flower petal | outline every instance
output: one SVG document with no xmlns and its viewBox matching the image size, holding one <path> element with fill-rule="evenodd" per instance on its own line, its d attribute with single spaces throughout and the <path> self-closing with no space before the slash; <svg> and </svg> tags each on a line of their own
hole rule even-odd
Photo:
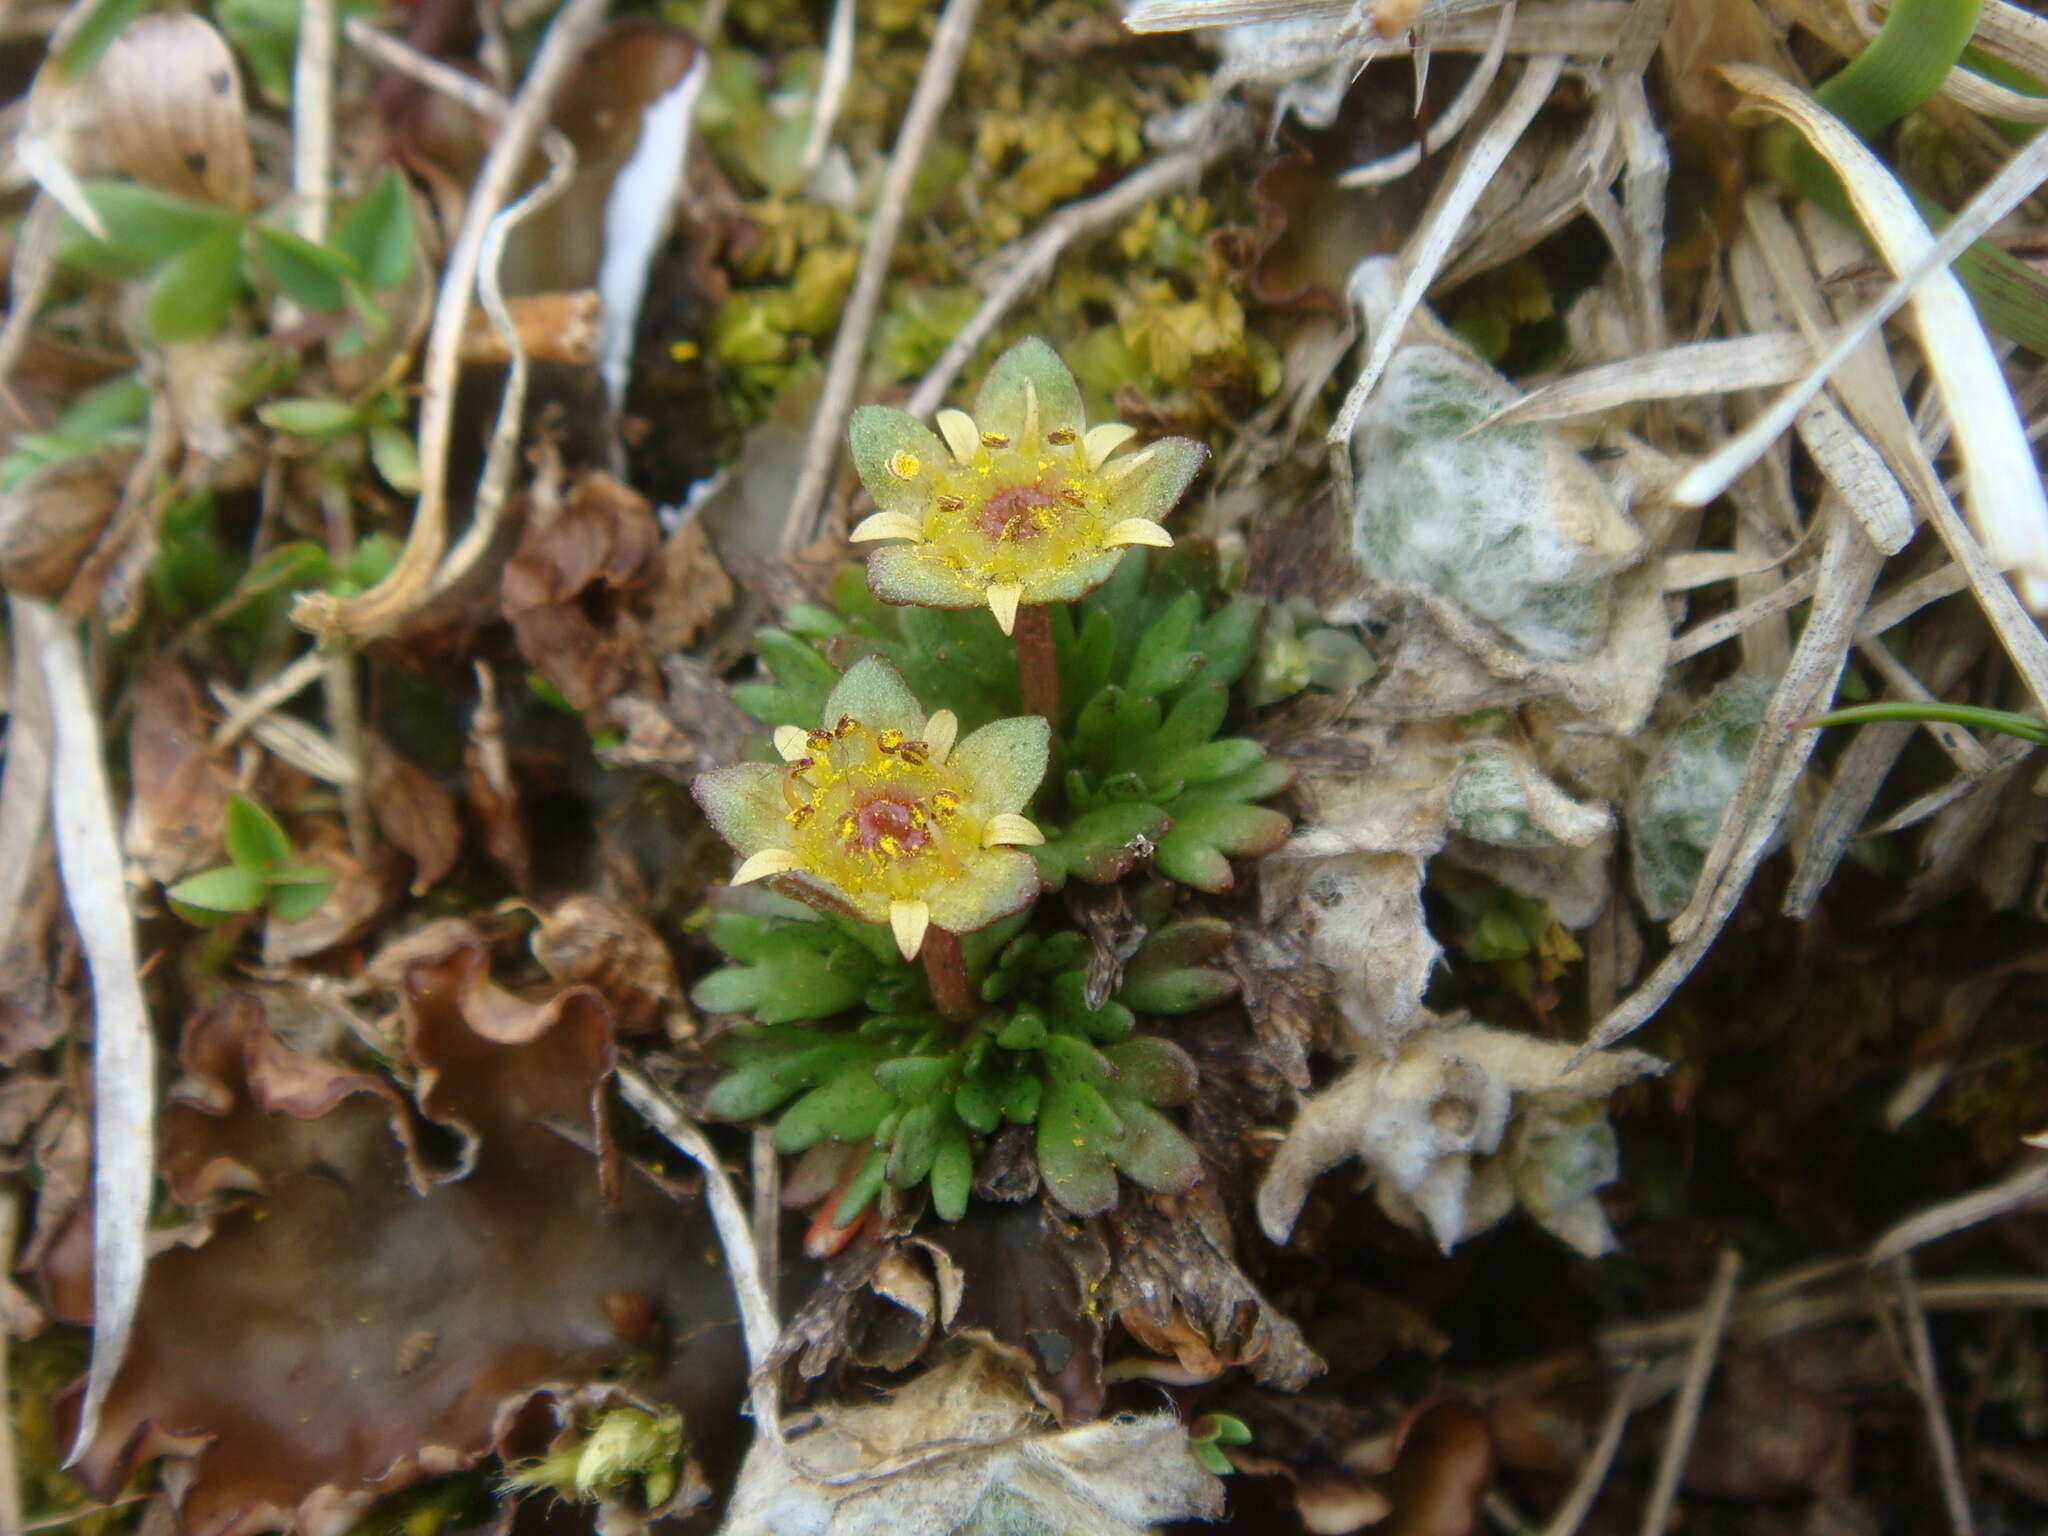
<svg viewBox="0 0 2048 1536">
<path fill-rule="evenodd" d="M 786 724 L 776 728 L 773 739 L 776 750 L 785 761 L 794 762 L 809 755 L 808 734 L 803 728 L 792 724 Z"/>
<path fill-rule="evenodd" d="M 849 542 L 864 542 L 885 539 L 904 539 L 920 543 L 924 537 L 922 518 L 895 511 L 878 511 L 862 521 L 849 535 Z"/>
<path fill-rule="evenodd" d="M 1033 602 L 1043 604 L 1077 600 L 1101 585 L 1112 576 L 1127 552 L 1122 548 L 1112 548 L 1081 560 L 1053 573 L 1036 576 L 1027 584 L 1027 592 Z"/>
<path fill-rule="evenodd" d="M 1102 542 L 1109 547 L 1136 545 L 1164 548 L 1172 547 L 1173 537 L 1156 522 L 1140 517 L 1129 517 L 1120 521 L 1105 531 Z"/>
<path fill-rule="evenodd" d="M 999 848 L 981 852 L 960 877 L 935 887 L 928 893 L 932 920 L 950 931 L 963 933 L 975 931 L 1029 906 L 1042 889 L 1035 858 L 1019 849 Z"/>
<path fill-rule="evenodd" d="M 981 429 L 1000 432 L 1020 441 L 1027 426 L 1026 382 L 1035 396 L 1040 431 L 1065 430 L 1079 432 L 1085 423 L 1079 385 L 1056 351 L 1040 337 L 1028 337 L 1013 345 L 998 358 L 983 381 L 976 399 L 974 416 Z"/>
<path fill-rule="evenodd" d="M 923 726 L 921 736 L 927 747 L 930 761 L 935 766 L 945 764 L 958 735 L 958 717 L 951 709 L 942 709 L 933 713 Z"/>
<path fill-rule="evenodd" d="M 796 869 L 800 863 L 795 854 L 787 848 L 774 847 L 763 849 L 747 857 L 732 875 L 729 883 L 735 887 Z"/>
<path fill-rule="evenodd" d="M 1119 448 L 1136 434 L 1136 429 L 1122 422 L 1105 422 L 1089 430 L 1082 441 L 1089 469 L 1097 469 Z"/>
<path fill-rule="evenodd" d="M 692 783 L 692 792 L 713 829 L 745 857 L 771 847 L 787 847 L 791 831 L 782 792 L 783 770 L 772 765 L 748 763 L 700 773 Z"/>
<path fill-rule="evenodd" d="M 870 590 L 884 602 L 946 608 L 980 607 L 984 600 L 982 587 L 933 556 L 925 546 L 892 543 L 878 548 L 867 557 L 867 573 Z"/>
<path fill-rule="evenodd" d="M 985 848 L 1007 845 L 1035 846 L 1044 844 L 1046 840 L 1043 833 L 1029 818 L 1017 813 L 1003 812 L 990 817 L 984 827 L 982 842 Z"/>
<path fill-rule="evenodd" d="M 826 699 L 822 723 L 827 729 L 843 717 L 852 717 L 877 732 L 894 728 L 910 738 L 921 728 L 927 716 L 907 684 L 892 665 L 881 658 L 871 656 L 856 662 L 841 678 Z"/>
<path fill-rule="evenodd" d="M 910 901 L 899 900 L 890 902 L 889 923 L 901 954 L 905 960 L 915 960 L 921 948 L 932 917 L 932 908 L 923 900 Z"/>
<path fill-rule="evenodd" d="M 985 590 L 984 598 L 990 609 L 1001 632 L 1007 636 L 1013 632 L 1017 611 L 1023 592 L 1022 583 L 1012 581 L 991 583 Z"/>
<path fill-rule="evenodd" d="M 980 431 L 974 419 L 965 412 L 957 409 L 944 409 L 935 415 L 935 424 L 956 460 L 963 465 L 971 462 L 980 447 Z"/>
<path fill-rule="evenodd" d="M 865 404 L 851 414 L 848 431 L 851 452 L 862 483 L 880 509 L 921 518 L 932 489 L 926 471 L 945 467 L 945 447 L 932 431 L 906 412 L 889 407 Z M 900 471 L 914 463 L 914 477 L 906 479 Z"/>
<path fill-rule="evenodd" d="M 1109 465 L 1104 472 L 1111 510 L 1120 520 L 1136 516 L 1158 523 L 1174 507 L 1209 454 L 1207 448 L 1190 438 L 1168 438 L 1159 440 L 1132 457 Z"/>
<path fill-rule="evenodd" d="M 1049 753 L 1050 728 L 1042 716 L 1030 715 L 995 721 L 975 731 L 956 747 L 950 762 L 985 815 L 1022 812 L 1046 775 Z"/>
</svg>

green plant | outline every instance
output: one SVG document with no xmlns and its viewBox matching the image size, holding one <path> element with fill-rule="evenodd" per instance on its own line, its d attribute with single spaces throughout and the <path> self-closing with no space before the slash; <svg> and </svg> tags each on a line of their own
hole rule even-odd
<svg viewBox="0 0 2048 1536">
<path fill-rule="evenodd" d="M 296 863 L 293 848 L 282 826 L 264 806 L 238 793 L 227 798 L 221 834 L 230 863 L 188 877 L 167 888 L 166 895 L 174 911 L 194 924 L 209 925 L 268 907 L 273 916 L 289 923 L 315 911 L 335 883 L 332 875 L 317 866 Z"/>
<path fill-rule="evenodd" d="M 1249 1427 L 1232 1415 L 1212 1412 L 1202 1416 L 1189 1426 L 1189 1441 L 1195 1455 L 1205 1468 L 1219 1476 L 1228 1475 L 1236 1470 L 1221 1447 L 1249 1445 L 1252 1437 Z"/>
<path fill-rule="evenodd" d="M 701 774 L 694 788 L 712 824 L 743 857 L 706 930 L 732 963 L 703 978 L 693 995 L 699 1008 L 749 1018 L 720 1042 L 729 1072 L 708 1094 L 706 1110 L 728 1120 L 772 1119 L 779 1148 L 803 1156 L 785 1191 L 816 1212 L 810 1248 L 830 1252 L 879 1198 L 893 1209 L 919 1188 L 944 1220 L 965 1212 L 981 1150 L 1007 1127 L 1028 1127 L 1045 1191 L 1070 1213 L 1095 1214 L 1116 1204 L 1120 1176 L 1159 1192 L 1183 1191 L 1201 1177 L 1201 1158 L 1167 1113 L 1195 1092 L 1194 1061 L 1141 1022 L 1223 1003 L 1237 984 L 1215 961 L 1232 943 L 1227 921 L 1184 909 L 1191 893 L 1222 895 L 1236 883 L 1231 859 L 1271 852 L 1290 825 L 1266 800 L 1290 777 L 1252 738 L 1225 734 L 1233 694 L 1257 651 L 1260 609 L 1225 594 L 1211 550 L 1175 544 L 1159 524 L 1204 456 L 1199 445 L 1175 438 L 1112 458 L 1132 434 L 1122 425 L 1082 429 L 1078 388 L 1050 348 L 1034 339 L 1003 355 L 980 390 L 976 417 L 942 411 L 939 436 L 901 413 L 867 407 L 853 422 L 854 458 L 880 508 L 855 537 L 897 540 L 834 583 L 831 606 L 798 604 L 755 642 L 766 676 L 735 689 L 736 702 L 769 728 L 776 757 Z M 1128 882 L 1145 937 L 1119 973 L 1039 898 L 1072 882 Z"/>
<path fill-rule="evenodd" d="M 72 267 L 120 279 L 149 281 L 145 314 L 152 334 L 166 342 L 197 338 L 219 330 L 252 289 L 279 294 L 311 312 L 349 316 L 350 325 L 333 345 L 347 351 L 388 324 L 373 296 L 400 286 L 410 275 L 415 255 L 410 196 L 398 171 L 388 168 L 361 198 L 346 209 L 325 242 L 314 242 L 256 216 L 123 180 L 94 180 L 83 183 L 85 194 L 105 233 L 102 239 L 74 224 L 60 247 L 61 257 Z"/>
</svg>

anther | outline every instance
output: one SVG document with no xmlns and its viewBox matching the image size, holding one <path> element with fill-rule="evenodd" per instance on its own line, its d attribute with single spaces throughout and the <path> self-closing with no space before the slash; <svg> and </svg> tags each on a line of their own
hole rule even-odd
<svg viewBox="0 0 2048 1536">
<path fill-rule="evenodd" d="M 1073 444 L 1077 439 L 1077 434 L 1072 428 L 1056 428 L 1046 433 L 1046 439 L 1048 443 L 1059 446 L 1067 446 Z"/>
<path fill-rule="evenodd" d="M 888 469 L 895 477 L 907 481 L 916 478 L 921 469 L 921 461 L 913 454 L 905 450 L 899 450 L 892 454 L 887 462 Z"/>
<path fill-rule="evenodd" d="M 965 498 L 954 494 L 942 493 L 936 497 L 936 505 L 941 511 L 950 512 L 957 512 L 965 509 L 967 504 Z"/>
<path fill-rule="evenodd" d="M 985 431 L 980 434 L 980 440 L 983 446 L 993 450 L 998 450 L 1008 447 L 1010 440 L 1008 435 L 1000 432 L 992 431 Z"/>
</svg>

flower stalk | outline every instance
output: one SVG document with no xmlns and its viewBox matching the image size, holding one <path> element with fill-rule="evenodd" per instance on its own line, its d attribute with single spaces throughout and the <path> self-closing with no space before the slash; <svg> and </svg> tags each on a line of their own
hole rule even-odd
<svg viewBox="0 0 2048 1536">
<path fill-rule="evenodd" d="M 1027 713 L 1043 717 L 1056 736 L 1060 718 L 1060 693 L 1050 607 L 1032 606 L 1020 609 L 1013 636 L 1016 652 L 1022 702 Z"/>
<path fill-rule="evenodd" d="M 924 969 L 935 1005 L 943 1016 L 955 1022 L 965 1022 L 973 1018 L 977 1010 L 970 990 L 958 935 L 947 929 L 934 926 L 927 930 L 921 952 Z"/>
</svg>

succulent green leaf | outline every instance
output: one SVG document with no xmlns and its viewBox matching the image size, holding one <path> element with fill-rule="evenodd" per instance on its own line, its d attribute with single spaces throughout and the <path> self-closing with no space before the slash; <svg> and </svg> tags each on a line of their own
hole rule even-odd
<svg viewBox="0 0 2048 1536">
<path fill-rule="evenodd" d="M 1139 1036 L 1103 1048 L 1100 1054 L 1116 1072 L 1116 1090 L 1156 1106 L 1177 1105 L 1190 1101 L 1197 1087 L 1199 1075 L 1192 1059 L 1178 1047 L 1159 1037 Z"/>
<path fill-rule="evenodd" d="M 887 1155 L 878 1147 L 865 1158 L 832 1215 L 833 1225 L 843 1227 L 854 1221 L 881 1190 L 886 1175 Z"/>
<path fill-rule="evenodd" d="M 169 343 L 211 335 L 222 327 L 245 290 L 240 268 L 239 230 L 229 227 L 198 240 L 162 266 L 151 283 L 146 311 L 149 329 L 158 340 Z"/>
<path fill-rule="evenodd" d="M 941 1091 L 945 1078 L 954 1065 L 952 1057 L 910 1056 L 883 1063 L 876 1070 L 876 1079 L 901 1102 L 908 1104 L 920 1103 L 931 1099 Z"/>
<path fill-rule="evenodd" d="M 256 266 L 279 292 L 306 309 L 323 313 L 338 313 L 346 309 L 345 281 L 362 279 L 361 269 L 351 257 L 286 230 L 269 225 L 255 224 L 249 226 L 251 249 Z"/>
<path fill-rule="evenodd" d="M 788 1152 L 801 1151 L 823 1139 L 846 1142 L 863 1140 L 873 1133 L 893 1107 L 893 1097 L 876 1081 L 872 1061 L 862 1060 L 840 1068 L 836 1074 L 797 1100 L 776 1124 L 775 1139 L 778 1149 Z"/>
<path fill-rule="evenodd" d="M 265 807 L 246 796 L 235 794 L 228 797 L 223 816 L 223 840 L 230 859 L 242 870 L 261 875 L 289 861 L 293 850 L 284 829 Z"/>
<path fill-rule="evenodd" d="M 267 892 L 260 876 L 235 865 L 227 865 L 195 874 L 166 889 L 166 896 L 178 907 L 201 915 L 199 920 L 213 920 L 222 916 L 253 911 L 263 905 Z"/>
<path fill-rule="evenodd" d="M 332 437 L 355 430 L 361 425 L 360 413 L 354 405 L 340 400 L 306 397 L 272 401 L 257 407 L 255 414 L 265 425 L 297 435 L 318 438 Z"/>
<path fill-rule="evenodd" d="M 930 1186 L 933 1210 L 944 1221 L 957 1221 L 964 1215 L 973 1180 L 973 1161 L 971 1145 L 964 1131 L 955 1123 L 944 1134 L 930 1173 Z"/>
<path fill-rule="evenodd" d="M 332 238 L 334 247 L 353 261 L 366 287 L 373 291 L 387 291 L 404 282 L 411 273 L 414 253 L 414 234 L 411 204 L 404 178 L 395 167 L 387 167 L 362 198 L 353 204 L 337 223 Z"/>
<path fill-rule="evenodd" d="M 1117 1198 L 1116 1176 L 1108 1160 L 1108 1140 L 1121 1132 L 1121 1123 L 1115 1121 L 1095 1091 L 1068 1081 L 1057 1081 L 1046 1091 L 1037 1120 L 1036 1153 L 1041 1175 L 1055 1202 L 1079 1217 L 1096 1215 L 1113 1208 Z M 1116 1128 L 1106 1133 L 1100 1127 L 1105 1116 Z"/>
<path fill-rule="evenodd" d="M 1060 1079 L 1100 1084 L 1110 1082 L 1115 1076 L 1115 1070 L 1102 1054 L 1087 1043 L 1071 1035 L 1051 1033 L 1041 1043 L 1038 1049 Z"/>
<path fill-rule="evenodd" d="M 1013 1124 L 1029 1124 L 1038 1118 L 1043 1098 L 1043 1084 L 1035 1074 L 1021 1073 L 1005 1086 L 1002 1099 L 1003 1118 Z"/>
<path fill-rule="evenodd" d="M 983 1078 L 971 1075 L 954 1093 L 954 1106 L 959 1119 L 971 1129 L 984 1135 L 991 1134 L 1000 1126 L 1002 1119 L 1002 1103 L 995 1089 Z"/>
<path fill-rule="evenodd" d="M 1142 1102 L 1118 1094 L 1113 1101 L 1115 1112 L 1123 1119 L 1124 1131 L 1106 1151 L 1114 1165 L 1140 1185 L 1160 1193 L 1182 1193 L 1201 1180 L 1202 1168 L 1199 1152 L 1170 1119 Z"/>
<path fill-rule="evenodd" d="M 1070 876 L 1094 884 L 1109 884 L 1129 872 L 1168 831 L 1172 820 L 1160 806 L 1142 802 L 1106 805 L 1074 819 L 1057 837 L 1049 835 L 1047 843 L 1033 850 L 1047 886 L 1057 891 Z"/>
<path fill-rule="evenodd" d="M 888 1182 L 900 1189 L 912 1189 L 928 1176 L 954 1122 L 949 1101 L 935 1097 L 916 1105 L 905 1113 L 895 1135 L 886 1166 Z"/>
<path fill-rule="evenodd" d="M 273 874 L 269 888 L 269 903 L 272 914 L 282 922 L 294 922 L 310 915 L 328 895 L 335 883 L 333 876 L 322 873 L 312 880 L 284 880 Z"/>
</svg>

